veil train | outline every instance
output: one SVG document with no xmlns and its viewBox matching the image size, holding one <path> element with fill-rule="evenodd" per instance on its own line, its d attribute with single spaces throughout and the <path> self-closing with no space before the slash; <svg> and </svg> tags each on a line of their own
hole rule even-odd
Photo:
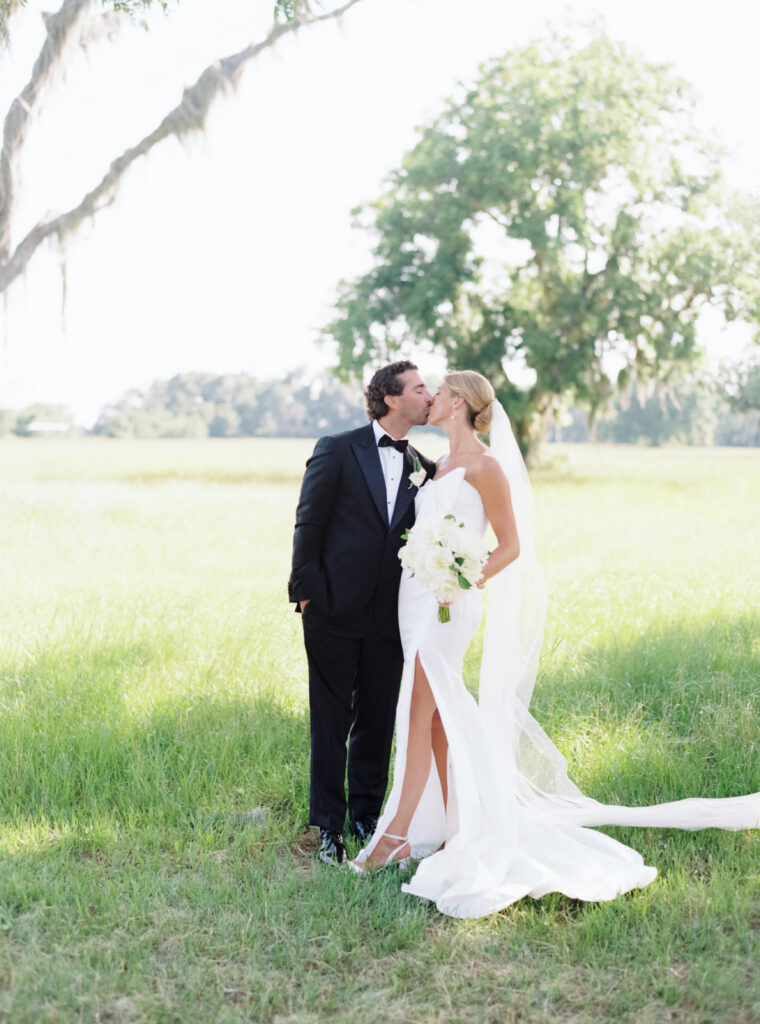
<svg viewBox="0 0 760 1024">
<path fill-rule="evenodd" d="M 520 557 L 489 582 L 479 696 L 482 717 L 496 761 L 497 775 L 508 784 L 502 786 L 505 816 L 510 812 L 507 803 L 514 798 L 535 819 L 561 824 L 589 826 L 616 825 L 677 828 L 694 830 L 712 827 L 734 830 L 760 827 L 760 793 L 726 798 L 690 798 L 656 805 L 636 807 L 603 804 L 583 794 L 569 778 L 566 760 L 529 711 L 543 637 L 547 603 L 546 585 L 535 551 L 533 497 L 528 474 L 505 409 L 495 400 L 489 443 L 509 482 L 520 542 Z"/>
</svg>

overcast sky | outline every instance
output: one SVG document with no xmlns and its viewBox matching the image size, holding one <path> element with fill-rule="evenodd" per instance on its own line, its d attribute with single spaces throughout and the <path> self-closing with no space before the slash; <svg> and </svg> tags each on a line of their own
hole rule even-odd
<svg viewBox="0 0 760 1024">
<path fill-rule="evenodd" d="M 39 254 L 5 301 L 0 407 L 39 401 L 66 402 L 85 424 L 122 391 L 183 370 L 246 371 L 262 376 L 277 375 L 299 364 L 328 365 L 331 353 L 314 345 L 318 329 L 329 317 L 337 281 L 367 266 L 367 239 L 351 228 L 350 208 L 376 195 L 383 178 L 415 140 L 415 127 L 433 115 L 458 81 L 474 78 L 479 62 L 522 43 L 565 14 L 604 13 L 609 33 L 634 45 L 650 59 L 669 62 L 698 88 L 704 127 L 716 129 L 733 151 L 729 169 L 733 182 L 749 189 L 760 182 L 760 133 L 756 102 L 760 91 L 760 4 L 755 0 L 606 0 L 595 4 L 549 0 L 364 0 L 338 25 L 328 24 L 287 38 L 248 67 L 237 93 L 216 103 L 204 136 L 161 144 L 129 171 L 116 203 L 70 241 L 65 254 L 66 305 L 62 318 L 62 256 L 52 244 Z M 71 55 L 65 78 L 49 91 L 19 169 L 24 202 L 13 228 L 17 239 L 41 216 L 73 206 L 100 177 L 114 156 L 152 129 L 206 64 L 266 34 L 272 0 L 182 0 L 169 17 L 151 16 L 148 33 L 134 25 L 112 41 Z M 41 36 L 40 10 L 49 5 L 32 0 L 19 16 L 13 48 L 0 65 L 0 97 L 4 103 L 22 87 Z M 723 334 L 713 318 L 705 338 L 713 352 L 736 352 L 745 334 Z"/>
</svg>

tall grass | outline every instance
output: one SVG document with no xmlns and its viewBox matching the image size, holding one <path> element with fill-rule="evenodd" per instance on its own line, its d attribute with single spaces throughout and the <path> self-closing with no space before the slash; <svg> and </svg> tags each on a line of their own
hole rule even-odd
<svg viewBox="0 0 760 1024">
<path fill-rule="evenodd" d="M 665 830 L 611 830 L 661 870 L 651 887 L 604 905 L 579 904 L 559 896 L 526 901 L 481 922 L 455 922 L 400 892 L 397 874 L 362 880 L 315 864 L 306 822 L 308 745 L 304 660 L 298 622 L 285 597 L 294 508 L 308 441 L 44 443 L 0 444 L 2 553 L 0 588 L 0 1020 L 14 1021 L 460 1021 L 760 1021 L 760 989 L 756 969 L 760 903 L 760 847 L 756 833 L 675 833 Z M 760 790 L 759 454 L 754 452 L 551 447 L 534 473 L 540 553 L 550 585 L 550 612 L 534 711 L 569 759 L 574 779 L 598 799 L 629 803 Z M 477 642 L 467 661 L 467 683 L 476 685 Z"/>
</svg>

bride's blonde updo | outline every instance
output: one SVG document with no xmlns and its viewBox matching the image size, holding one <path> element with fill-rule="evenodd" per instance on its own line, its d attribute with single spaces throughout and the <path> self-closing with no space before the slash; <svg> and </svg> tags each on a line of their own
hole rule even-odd
<svg viewBox="0 0 760 1024">
<path fill-rule="evenodd" d="M 467 405 L 469 412 L 470 424 L 477 433 L 483 434 L 489 432 L 495 396 L 494 389 L 488 380 L 478 372 L 470 370 L 452 371 L 444 375 L 444 380 L 453 396 L 461 396 Z"/>
</svg>

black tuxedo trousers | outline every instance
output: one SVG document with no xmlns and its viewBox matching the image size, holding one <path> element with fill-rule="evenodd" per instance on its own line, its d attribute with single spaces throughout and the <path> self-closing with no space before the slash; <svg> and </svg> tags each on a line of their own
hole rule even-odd
<svg viewBox="0 0 760 1024">
<path fill-rule="evenodd" d="M 338 832 L 343 830 L 347 810 L 352 821 L 378 818 L 386 791 L 397 700 L 403 666 L 402 648 L 398 638 L 381 637 L 370 620 L 365 629 L 349 632 L 314 625 L 308 605 L 305 610 L 303 626 L 309 673 L 310 734 L 311 741 L 309 823 Z"/>
<path fill-rule="evenodd" d="M 304 642 L 308 659 L 311 742 L 310 824 L 341 832 L 344 826 L 347 808 L 352 821 L 379 816 L 386 790 L 396 706 L 403 664 L 397 617 L 398 589 L 401 571 L 398 555 L 404 531 L 413 525 L 415 488 L 407 480 L 416 456 L 431 476 L 435 466 L 413 449 L 407 450 L 392 519 L 388 522 L 386 488 L 372 425 L 353 431 L 320 439 L 307 463 L 297 510 L 289 593 L 291 601 L 310 600 L 303 613 Z"/>
</svg>

